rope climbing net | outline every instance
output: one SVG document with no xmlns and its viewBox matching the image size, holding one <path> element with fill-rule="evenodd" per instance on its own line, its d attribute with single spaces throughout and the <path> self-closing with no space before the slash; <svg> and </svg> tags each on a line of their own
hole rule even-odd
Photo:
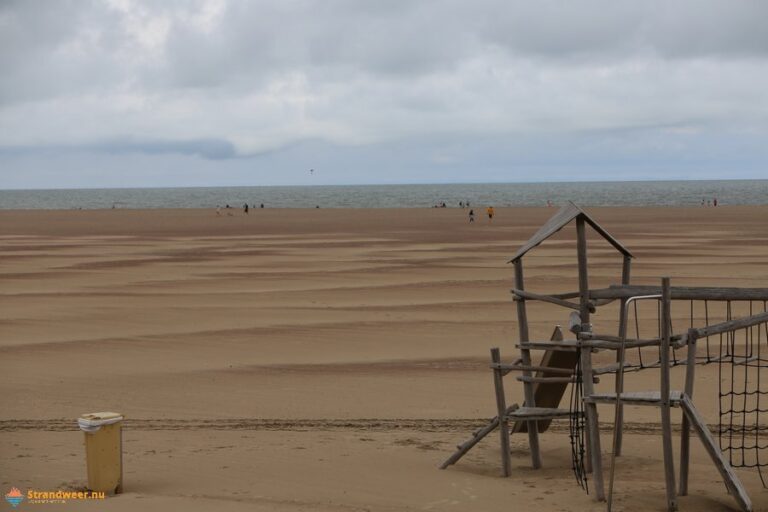
<svg viewBox="0 0 768 512">
<path fill-rule="evenodd" d="M 571 453 L 572 469 L 577 482 L 584 491 L 589 493 L 587 473 L 585 465 L 586 450 L 585 429 L 585 419 L 583 399 L 583 390 L 582 373 L 580 365 L 580 359 L 578 357 L 575 370 L 575 380 L 571 388 L 569 407 L 569 437 L 571 449 Z"/>
<path fill-rule="evenodd" d="M 768 413 L 768 373 L 763 372 L 768 369 L 768 322 L 699 338 L 696 365 L 717 364 L 718 423 L 716 432 L 721 450 L 726 456 L 732 467 L 757 469 L 764 487 L 768 488 L 768 454 L 768 439 L 763 438 L 768 431 L 768 427 L 762 415 Z M 685 328 L 706 326 L 768 311 L 768 301 L 731 301 L 690 300 L 686 306 L 688 310 L 685 315 L 678 307 L 677 326 L 670 320 L 670 333 L 681 333 L 681 317 L 688 316 Z M 634 348 L 631 355 L 628 349 L 624 372 L 636 372 L 660 366 L 660 346 Z M 636 301 L 633 305 L 633 327 L 635 339 L 661 334 L 660 311 L 640 311 Z M 686 348 L 673 348 L 671 352 L 670 363 L 672 367 L 687 364 Z M 573 414 L 576 418 L 581 413 L 572 405 Z M 579 460 L 574 453 L 574 468 Z M 652 318 L 657 321 L 645 321 L 645 317 Z M 660 308 L 660 302 L 651 307 Z M 580 485 L 585 486 L 577 475 Z"/>
</svg>

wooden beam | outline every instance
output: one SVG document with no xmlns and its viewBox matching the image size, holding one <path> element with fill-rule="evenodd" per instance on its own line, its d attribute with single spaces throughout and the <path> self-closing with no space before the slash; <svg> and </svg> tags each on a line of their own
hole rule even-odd
<svg viewBox="0 0 768 512">
<path fill-rule="evenodd" d="M 671 287 L 671 300 L 707 300 L 716 301 L 739 300 L 768 300 L 768 288 L 709 287 Z M 620 299 L 641 295 L 660 294 L 660 287 L 656 286 L 634 285 L 615 285 L 608 288 L 591 290 L 588 295 L 592 299 Z"/>
<path fill-rule="evenodd" d="M 490 366 L 491 369 L 499 369 L 503 371 L 505 375 L 510 372 L 515 371 L 540 371 L 551 374 L 566 375 L 571 375 L 575 372 L 571 369 L 563 368 L 555 368 L 544 366 L 525 366 L 518 364 L 498 364 L 492 363 Z"/>
<path fill-rule="evenodd" d="M 457 446 L 457 451 L 452 454 L 448 459 L 441 464 L 440 469 L 445 469 L 449 466 L 454 464 L 460 460 L 468 451 L 499 426 L 499 416 L 492 418 L 486 426 L 475 431 L 469 440 Z M 514 404 L 506 410 L 506 414 L 511 413 L 519 407 L 518 404 Z"/>
<path fill-rule="evenodd" d="M 671 314 L 671 294 L 669 277 L 663 277 L 662 282 L 661 327 L 660 363 L 661 382 L 660 386 L 661 394 L 661 416 L 663 449 L 667 502 L 667 507 L 670 512 L 677 510 L 677 504 L 672 439 L 670 391 L 670 336 Z"/>
<path fill-rule="evenodd" d="M 517 376 L 516 379 L 517 381 L 527 383 L 570 383 L 575 381 L 575 377 L 571 376 L 567 377 L 553 377 L 521 376 Z"/>
<path fill-rule="evenodd" d="M 585 403 L 585 410 L 587 437 L 588 459 L 587 470 L 591 469 L 593 474 L 593 482 L 596 500 L 601 501 L 605 500 L 602 469 L 602 456 L 600 440 L 598 411 L 595 404 Z M 591 331 L 590 320 L 590 306 L 585 219 L 581 214 L 576 220 L 578 272 L 581 326 L 580 336 Z M 585 397 L 594 393 L 592 367 L 591 350 L 582 348 L 580 352 L 583 392 Z"/>
<path fill-rule="evenodd" d="M 616 464 L 616 457 L 621 455 L 623 440 L 623 427 L 624 409 L 621 399 L 624 389 L 625 355 L 627 331 L 627 312 L 626 308 L 627 298 L 622 298 L 619 307 L 619 317 L 618 338 L 621 343 L 620 347 L 616 354 L 616 371 L 615 388 L 616 398 L 614 416 L 613 444 L 612 446 L 607 505 L 608 512 L 611 512 Z M 631 274 L 631 257 L 624 255 L 622 269 L 622 285 L 629 285 Z M 599 302 L 610 301 L 615 299 L 601 299 Z"/>
<path fill-rule="evenodd" d="M 679 495 L 684 496 L 688 495 L 688 485 L 690 454 L 690 421 L 687 415 L 683 413 L 682 423 L 680 453 L 680 472 Z M 692 399 L 694 388 L 694 383 L 696 360 L 696 337 L 694 329 L 690 329 L 687 336 L 688 344 L 687 362 L 684 393 L 690 399 Z"/>
<path fill-rule="evenodd" d="M 510 292 L 515 296 L 515 300 L 523 299 L 534 300 L 545 302 L 576 310 L 580 310 L 580 305 L 575 303 L 560 299 L 552 296 L 533 293 L 513 288 Z M 595 313 L 595 306 L 591 305 L 591 312 Z"/>
<path fill-rule="evenodd" d="M 517 308 L 517 315 L 521 358 L 523 366 L 531 366 L 532 364 L 529 348 L 525 348 L 525 342 L 529 341 L 529 336 L 526 305 L 525 298 L 516 302 Z M 527 426 L 530 452 L 531 450 L 532 467 L 536 469 L 540 468 L 542 463 L 539 443 L 538 430 L 538 426 L 536 421 L 528 421 Z M 515 278 L 515 288 L 524 292 L 524 280 L 522 259 L 516 259 L 514 262 Z M 523 384 L 525 401 L 524 406 L 529 407 L 535 407 L 535 392 L 532 383 L 527 382 Z M 524 370 L 523 375 L 528 377 L 532 377 L 532 372 Z"/>
<path fill-rule="evenodd" d="M 500 370 L 496 369 L 493 372 L 495 393 L 497 406 L 497 417 L 499 420 L 500 442 L 500 448 L 502 464 L 502 476 L 507 477 L 511 474 L 510 444 L 508 424 L 506 420 L 506 416 L 507 410 L 502 376 Z M 491 348 L 491 359 L 493 363 L 499 364 L 501 360 L 499 348 Z"/>
<path fill-rule="evenodd" d="M 702 328 L 694 329 L 693 330 L 697 338 L 702 338 L 753 326 L 763 323 L 768 322 L 768 312 L 764 312 L 753 315 L 708 326 Z"/>
</svg>

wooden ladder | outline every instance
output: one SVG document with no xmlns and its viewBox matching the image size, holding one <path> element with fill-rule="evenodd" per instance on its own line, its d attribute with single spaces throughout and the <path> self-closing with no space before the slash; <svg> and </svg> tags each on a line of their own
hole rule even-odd
<svg viewBox="0 0 768 512">
<path fill-rule="evenodd" d="M 510 364 L 502 364 L 499 348 L 491 349 L 491 363 L 490 367 L 493 371 L 498 413 L 487 425 L 474 431 L 470 439 L 458 445 L 456 450 L 439 468 L 444 469 L 457 462 L 473 447 L 486 436 L 498 428 L 500 429 L 502 476 L 509 476 L 511 472 L 509 437 L 511 433 L 528 433 L 528 425 L 536 425 L 535 434 L 546 431 L 553 419 L 570 417 L 571 412 L 567 409 L 558 408 L 568 384 L 572 382 L 578 356 L 574 350 L 560 351 L 558 349 L 573 342 L 563 341 L 562 329 L 558 325 L 554 330 L 549 342 L 533 342 L 538 344 L 530 349 L 545 350 L 539 365 L 524 364 L 522 356 Z M 529 392 L 533 397 L 534 406 L 529 406 L 527 402 L 521 407 L 517 403 L 507 408 L 503 382 L 503 377 L 511 372 L 524 372 L 515 379 L 530 388 Z"/>
</svg>

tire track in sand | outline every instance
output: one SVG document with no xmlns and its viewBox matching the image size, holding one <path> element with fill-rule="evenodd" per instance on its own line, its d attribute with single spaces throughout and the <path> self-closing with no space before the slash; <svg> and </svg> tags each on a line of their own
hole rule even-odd
<svg viewBox="0 0 768 512">
<path fill-rule="evenodd" d="M 487 424 L 487 420 L 481 419 L 324 419 L 270 419 L 243 418 L 239 419 L 125 419 L 124 428 L 135 431 L 200 431 L 221 430 L 225 431 L 242 430 L 271 431 L 351 431 L 384 432 L 411 431 L 416 432 L 450 432 L 465 433 L 468 437 L 472 431 Z M 75 419 L 60 419 L 28 419 L 0 420 L 0 432 L 49 431 L 77 431 L 78 427 Z M 661 433 L 661 423 L 653 423 L 626 422 L 623 431 L 629 434 L 657 435 Z M 568 421 L 560 420 L 552 423 L 550 430 L 556 433 L 568 434 Z M 603 421 L 600 425 L 601 431 L 611 432 L 614 424 Z M 680 431 L 680 425 L 673 425 L 673 431 Z M 711 430 L 717 426 L 710 425 Z"/>
</svg>

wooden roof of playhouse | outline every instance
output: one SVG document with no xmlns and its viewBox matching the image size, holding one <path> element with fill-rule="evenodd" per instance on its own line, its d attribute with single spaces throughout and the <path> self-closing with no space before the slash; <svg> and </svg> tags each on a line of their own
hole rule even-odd
<svg viewBox="0 0 768 512">
<path fill-rule="evenodd" d="M 598 224 L 592 217 L 571 201 L 569 201 L 552 217 L 522 246 L 518 250 L 510 260 L 510 263 L 520 259 L 529 251 L 553 235 L 574 220 L 580 217 L 616 249 L 627 257 L 633 257 L 630 251 Z"/>
</svg>

